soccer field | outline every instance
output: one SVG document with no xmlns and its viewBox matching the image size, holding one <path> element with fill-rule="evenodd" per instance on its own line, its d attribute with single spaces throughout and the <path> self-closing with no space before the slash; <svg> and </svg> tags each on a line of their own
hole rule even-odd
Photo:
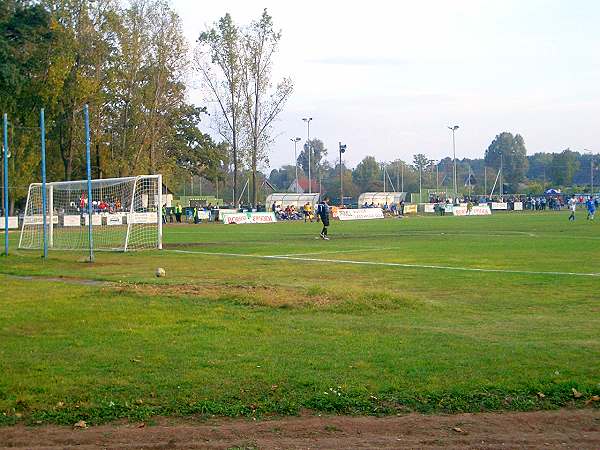
<svg viewBox="0 0 600 450">
<path fill-rule="evenodd" d="M 600 404 L 591 397 L 600 394 L 600 224 L 586 221 L 581 212 L 576 222 L 568 223 L 566 213 L 507 213 L 484 217 L 425 217 L 332 223 L 329 242 L 318 239 L 320 224 L 284 223 L 258 225 L 167 225 L 164 229 L 165 250 L 124 253 L 97 252 L 95 264 L 85 263 L 85 252 L 51 252 L 48 261 L 40 260 L 40 252 L 14 250 L 9 258 L 0 258 L 0 412 L 0 424 L 47 422 L 70 424 L 82 419 L 91 424 L 122 418 L 135 420 L 154 416 L 295 414 L 302 410 L 358 414 L 394 414 L 409 411 L 434 412 L 543 409 Z M 155 278 L 156 267 L 166 268 L 166 278 Z M 17 234 L 11 234 L 12 249 L 16 248 Z"/>
</svg>

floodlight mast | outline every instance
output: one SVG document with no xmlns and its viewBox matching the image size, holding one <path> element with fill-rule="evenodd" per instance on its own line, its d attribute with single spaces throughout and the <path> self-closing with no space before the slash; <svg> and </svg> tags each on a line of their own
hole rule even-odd
<svg viewBox="0 0 600 450">
<path fill-rule="evenodd" d="M 345 152 L 347 148 L 346 144 L 342 144 L 342 142 L 339 142 L 339 153 L 340 181 L 340 203 L 339 201 L 340 206 L 343 206 L 344 201 L 343 192 L 343 173 L 342 158 L 342 154 L 345 153 Z"/>
<path fill-rule="evenodd" d="M 453 154 L 453 166 L 454 164 L 453 171 L 454 191 L 455 203 L 456 201 L 456 197 L 458 192 L 457 189 L 457 172 L 456 157 L 455 136 L 455 131 L 460 128 L 457 124 L 453 126 L 448 126 L 448 127 L 452 132 Z"/>
<path fill-rule="evenodd" d="M 308 175 L 309 193 L 312 193 L 311 169 L 311 156 L 312 150 L 311 152 L 310 135 L 310 122 L 313 120 L 312 117 L 301 119 L 307 123 L 307 141 L 306 150 L 308 154 Z"/>
<path fill-rule="evenodd" d="M 294 148 L 295 168 L 296 190 L 297 195 L 299 192 L 299 185 L 298 172 L 297 151 L 297 144 L 301 139 L 300 137 L 296 137 L 294 138 L 290 138 L 290 139 L 294 144 Z"/>
</svg>

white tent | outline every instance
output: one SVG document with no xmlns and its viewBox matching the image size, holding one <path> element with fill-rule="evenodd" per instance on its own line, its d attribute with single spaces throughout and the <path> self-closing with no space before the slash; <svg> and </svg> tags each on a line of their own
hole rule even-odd
<svg viewBox="0 0 600 450">
<path fill-rule="evenodd" d="M 320 195 L 319 193 L 303 193 L 299 194 L 295 193 L 273 193 L 267 196 L 265 204 L 268 211 L 272 207 L 273 203 L 283 208 L 287 207 L 288 205 L 300 208 L 307 203 L 311 204 L 313 206 L 318 203 Z"/>
<path fill-rule="evenodd" d="M 362 207 L 366 202 L 368 206 L 369 205 L 374 204 L 375 206 L 382 207 L 386 204 L 389 206 L 395 203 L 398 204 L 406 199 L 406 192 L 367 192 L 359 195 L 358 201 L 358 208 Z"/>
</svg>

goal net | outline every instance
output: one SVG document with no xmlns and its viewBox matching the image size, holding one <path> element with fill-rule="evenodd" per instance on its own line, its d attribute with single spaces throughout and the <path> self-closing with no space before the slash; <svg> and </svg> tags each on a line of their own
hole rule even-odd
<svg viewBox="0 0 600 450">
<path fill-rule="evenodd" d="M 94 249 L 123 251 L 143 249 L 162 248 L 162 175 L 145 175 L 132 177 L 92 180 L 92 193 L 91 197 L 92 213 L 92 240 Z M 88 189 L 87 180 L 46 183 L 47 205 L 46 209 L 47 239 L 49 249 L 72 250 L 81 250 L 89 248 L 89 238 Z M 43 249 L 43 229 L 44 213 L 42 203 L 42 183 L 33 183 L 29 188 L 19 243 L 21 249 Z"/>
</svg>

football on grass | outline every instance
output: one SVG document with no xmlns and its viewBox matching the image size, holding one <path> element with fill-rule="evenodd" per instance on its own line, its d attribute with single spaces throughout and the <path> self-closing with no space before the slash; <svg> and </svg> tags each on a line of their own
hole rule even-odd
<svg viewBox="0 0 600 450">
<path fill-rule="evenodd" d="M 160 268 L 157 268 L 155 273 L 156 277 L 164 277 L 166 274 L 165 270 L 163 268 L 159 267 Z"/>
</svg>

